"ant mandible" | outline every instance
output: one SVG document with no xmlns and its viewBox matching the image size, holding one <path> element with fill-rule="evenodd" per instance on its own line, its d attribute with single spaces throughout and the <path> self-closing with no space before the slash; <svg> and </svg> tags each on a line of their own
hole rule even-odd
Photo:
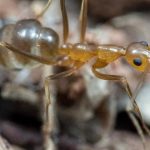
<svg viewBox="0 0 150 150">
<path fill-rule="evenodd" d="M 63 42 L 60 46 L 59 41 L 59 37 L 57 33 L 52 29 L 43 27 L 37 19 L 43 15 L 50 5 L 52 0 L 48 0 L 48 2 L 46 6 L 40 14 L 34 19 L 26 19 L 19 21 L 15 24 L 5 25 L 0 31 L 0 63 L 5 66 L 9 68 L 21 68 L 32 65 L 36 62 L 53 66 L 65 66 L 70 68 L 69 70 L 53 75 L 51 75 L 45 78 L 45 93 L 46 97 L 45 106 L 45 121 L 44 125 L 45 141 L 47 141 L 50 131 L 49 108 L 51 103 L 50 98 L 50 92 L 49 87 L 50 81 L 62 77 L 66 77 L 72 75 L 76 71 L 80 69 L 83 65 L 92 60 L 92 65 L 91 69 L 94 75 L 98 78 L 105 80 L 110 80 L 119 81 L 124 87 L 131 101 L 133 108 L 131 109 L 127 108 L 127 111 L 139 134 L 142 140 L 145 149 L 145 139 L 143 131 L 140 126 L 134 115 L 135 114 L 140 120 L 145 131 L 150 135 L 150 131 L 149 130 L 143 121 L 139 108 L 135 100 L 136 96 L 137 95 L 133 95 L 126 78 L 123 76 L 105 74 L 96 70 L 105 67 L 109 64 L 121 57 L 124 57 L 131 66 L 137 70 L 146 74 L 150 66 L 150 49 L 147 42 L 138 42 L 132 43 L 127 47 L 125 48 L 121 46 L 111 45 L 90 45 L 86 43 L 85 38 L 87 19 L 87 6 L 88 0 L 82 0 L 82 3 L 80 13 L 80 42 L 73 44 L 67 42 L 69 31 L 68 17 L 65 5 L 65 0 L 60 0 L 61 11 L 62 15 L 63 23 Z"/>
</svg>

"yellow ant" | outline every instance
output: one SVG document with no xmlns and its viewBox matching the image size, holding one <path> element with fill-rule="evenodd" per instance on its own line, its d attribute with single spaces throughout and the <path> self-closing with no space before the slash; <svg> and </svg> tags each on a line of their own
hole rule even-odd
<svg viewBox="0 0 150 150">
<path fill-rule="evenodd" d="M 49 87 L 50 81 L 62 77 L 66 77 L 72 75 L 76 71 L 80 69 L 83 65 L 92 60 L 92 65 L 91 69 L 94 75 L 98 78 L 105 80 L 110 80 L 119 81 L 124 87 L 130 99 L 133 106 L 133 110 L 128 108 L 127 107 L 127 111 L 139 134 L 142 140 L 145 150 L 145 139 L 143 131 L 140 126 L 134 115 L 136 115 L 140 120 L 142 124 L 143 129 L 150 135 L 150 131 L 144 123 L 138 106 L 135 100 L 136 96 L 137 95 L 133 95 L 126 78 L 123 76 L 105 74 L 96 70 L 105 67 L 114 61 L 123 56 L 131 66 L 145 75 L 148 71 L 150 63 L 150 49 L 147 42 L 138 42 L 132 43 L 127 47 L 125 48 L 121 46 L 111 45 L 91 45 L 85 42 L 85 38 L 87 19 L 87 6 L 88 0 L 82 0 L 80 15 L 80 42 L 73 44 L 67 42 L 69 31 L 68 18 L 66 9 L 65 4 L 65 0 L 60 0 L 61 11 L 62 15 L 63 23 L 63 43 L 61 46 L 59 43 L 59 37 L 57 33 L 52 29 L 43 27 L 37 19 L 43 15 L 50 5 L 52 0 L 48 0 L 48 2 L 46 6 L 36 19 L 28 19 L 19 21 L 15 24 L 5 25 L 0 31 L 0 63 L 6 67 L 11 68 L 18 68 L 20 69 L 27 66 L 33 65 L 37 62 L 53 66 L 65 66 L 70 68 L 69 70 L 53 75 L 51 75 L 45 78 L 45 92 L 46 96 L 45 107 L 45 115 L 44 132 L 47 140 L 50 133 L 50 123 L 48 110 L 51 103 L 50 100 L 50 92 Z M 139 84 L 144 81 L 141 80 Z"/>
</svg>

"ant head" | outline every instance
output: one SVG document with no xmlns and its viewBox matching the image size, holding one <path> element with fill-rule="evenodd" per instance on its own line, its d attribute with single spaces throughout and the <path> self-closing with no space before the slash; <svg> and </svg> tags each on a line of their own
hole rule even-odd
<svg viewBox="0 0 150 150">
<path fill-rule="evenodd" d="M 150 65 L 150 47 L 149 47 L 147 42 L 143 41 L 141 42 L 136 42 L 129 45 L 126 52 L 125 57 L 129 64 L 137 70 L 140 71 L 144 72 L 145 70 L 149 69 Z"/>
</svg>

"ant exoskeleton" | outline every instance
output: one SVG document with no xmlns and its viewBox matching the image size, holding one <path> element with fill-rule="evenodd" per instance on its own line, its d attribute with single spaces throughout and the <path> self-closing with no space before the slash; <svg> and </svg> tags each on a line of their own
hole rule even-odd
<svg viewBox="0 0 150 150">
<path fill-rule="evenodd" d="M 21 68 L 29 65 L 33 65 L 37 62 L 53 66 L 65 66 L 70 68 L 69 70 L 53 75 L 46 77 L 45 82 L 45 92 L 46 96 L 45 109 L 46 116 L 45 119 L 44 130 L 47 140 L 50 130 L 49 112 L 48 112 L 50 103 L 50 92 L 49 87 L 50 81 L 62 77 L 66 77 L 72 75 L 76 71 L 80 69 L 83 65 L 92 60 L 92 65 L 91 69 L 94 75 L 98 78 L 105 80 L 110 80 L 119 81 L 124 86 L 133 106 L 133 110 L 128 108 L 127 107 L 127 111 L 135 126 L 138 132 L 141 137 L 144 147 L 145 145 L 145 139 L 143 131 L 140 126 L 133 113 L 139 118 L 145 131 L 150 135 L 149 130 L 144 123 L 138 106 L 135 100 L 136 96 L 137 95 L 133 95 L 130 88 L 126 78 L 123 76 L 105 74 L 96 70 L 105 67 L 109 64 L 121 57 L 124 57 L 130 65 L 136 69 L 144 74 L 148 72 L 150 60 L 150 50 L 147 42 L 138 42 L 132 43 L 126 48 L 121 46 L 111 45 L 91 45 L 85 42 L 85 38 L 87 19 L 87 4 L 88 0 L 82 0 L 80 15 L 80 42 L 73 44 L 67 42 L 69 31 L 68 19 L 66 10 L 65 5 L 65 0 L 60 0 L 60 3 L 63 21 L 63 43 L 61 46 L 59 43 L 59 37 L 57 33 L 52 29 L 43 27 L 37 19 L 38 17 L 42 16 L 52 2 L 49 0 L 47 4 L 43 11 L 38 15 L 36 19 L 28 19 L 19 21 L 15 24 L 5 25 L 0 31 L 0 63 L 5 66 L 11 68 Z M 140 85 L 143 80 L 141 80 Z M 137 89 L 138 91 L 139 85 Z"/>
</svg>

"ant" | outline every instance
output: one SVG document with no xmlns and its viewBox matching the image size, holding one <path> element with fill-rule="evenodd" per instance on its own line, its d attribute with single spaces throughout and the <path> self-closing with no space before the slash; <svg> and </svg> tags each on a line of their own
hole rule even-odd
<svg viewBox="0 0 150 150">
<path fill-rule="evenodd" d="M 60 0 L 60 4 L 62 16 L 63 24 L 63 42 L 60 46 L 59 41 L 59 36 L 53 29 L 44 27 L 41 24 L 37 19 L 42 16 L 51 4 L 52 0 L 48 0 L 48 2 L 46 6 L 40 14 L 34 19 L 27 19 L 21 20 L 14 24 L 5 25 L 0 31 L 0 63 L 6 67 L 11 68 L 18 68 L 20 69 L 24 67 L 34 65 L 36 62 L 53 66 L 58 66 L 67 67 L 71 68 L 66 71 L 57 74 L 51 75 L 45 78 L 45 93 L 46 97 L 45 106 L 45 116 L 44 125 L 45 141 L 47 141 L 51 130 L 50 127 L 49 106 L 51 105 L 49 84 L 51 80 L 57 79 L 61 77 L 66 77 L 71 75 L 78 70 L 84 65 L 88 62 L 92 60 L 92 64 L 91 69 L 94 75 L 98 78 L 105 80 L 110 80 L 119 81 L 124 87 L 130 99 L 132 104 L 132 108 L 127 107 L 127 111 L 141 138 L 145 150 L 145 141 L 144 132 L 141 128 L 136 118 L 137 116 L 141 122 L 143 128 L 150 136 L 150 132 L 145 124 L 142 118 L 141 113 L 135 99 L 137 94 L 133 94 L 128 83 L 126 78 L 123 76 L 104 74 L 97 69 L 103 68 L 123 56 L 131 66 L 137 70 L 143 73 L 143 77 L 148 71 L 150 63 L 150 49 L 148 43 L 144 41 L 131 43 L 128 47 L 125 48 L 121 46 L 111 45 L 91 45 L 86 43 L 85 39 L 87 20 L 87 6 L 88 0 L 82 0 L 81 8 L 80 13 L 80 39 L 79 43 L 72 44 L 67 42 L 69 31 L 68 17 L 65 5 L 65 0 Z M 136 92 L 138 90 L 143 81 L 144 80 L 140 80 Z"/>
</svg>

